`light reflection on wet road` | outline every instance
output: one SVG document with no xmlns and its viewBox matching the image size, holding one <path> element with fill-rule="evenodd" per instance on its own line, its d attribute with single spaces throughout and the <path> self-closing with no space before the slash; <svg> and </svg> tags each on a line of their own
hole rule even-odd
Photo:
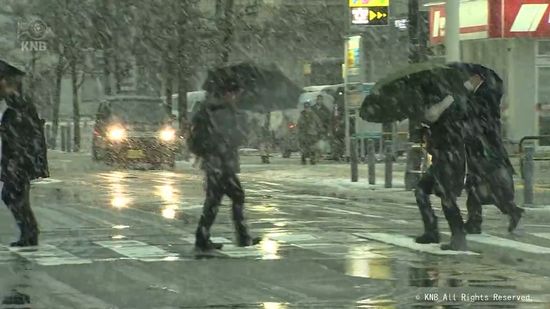
<svg viewBox="0 0 550 309">
<path fill-rule="evenodd" d="M 244 172 L 243 178 L 247 195 L 247 214 L 251 231 L 264 237 L 262 243 L 254 248 L 239 248 L 232 245 L 233 231 L 228 204 L 222 207 L 213 230 L 215 240 L 227 243 L 222 252 L 198 257 L 192 246 L 195 226 L 201 211 L 203 196 L 202 178 L 194 171 L 186 169 L 175 172 L 157 171 L 109 171 L 102 169 L 85 175 L 76 169 L 56 177 L 65 182 L 34 188 L 33 201 L 41 222 L 43 245 L 50 249 L 31 252 L 16 252 L 0 247 L 0 265 L 2 297 L 8 302 L 31 302 L 34 308 L 282 308 L 395 308 L 431 304 L 415 298 L 434 287 L 456 291 L 490 290 L 496 293 L 511 293 L 529 295 L 543 308 L 542 303 L 549 301 L 550 280 L 544 273 L 536 271 L 515 258 L 507 260 L 503 254 L 440 256 L 425 254 L 355 236 L 355 232 L 380 232 L 413 235 L 421 230 L 416 208 L 395 206 L 382 201 L 367 204 L 344 199 L 322 197 L 300 193 L 298 188 L 275 179 L 258 179 Z M 7 212 L 0 215 L 2 243 L 7 243 L 12 236 Z M 527 303 L 513 303 L 510 308 L 530 308 Z M 43 261 L 56 260 L 57 266 L 45 265 Z"/>
</svg>

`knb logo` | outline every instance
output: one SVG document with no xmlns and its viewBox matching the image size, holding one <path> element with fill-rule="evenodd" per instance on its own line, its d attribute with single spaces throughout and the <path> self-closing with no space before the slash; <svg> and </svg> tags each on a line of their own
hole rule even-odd
<svg viewBox="0 0 550 309">
<path fill-rule="evenodd" d="M 45 51 L 47 48 L 47 44 L 45 40 L 49 30 L 49 28 L 45 22 L 40 19 L 34 19 L 30 21 L 19 21 L 17 30 L 18 32 L 18 38 L 21 43 L 21 51 Z"/>
</svg>

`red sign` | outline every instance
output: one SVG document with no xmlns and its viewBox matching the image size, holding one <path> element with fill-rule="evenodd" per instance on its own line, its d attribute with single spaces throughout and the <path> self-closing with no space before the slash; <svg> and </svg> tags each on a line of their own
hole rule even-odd
<svg viewBox="0 0 550 309">
<path fill-rule="evenodd" d="M 496 15 L 494 18 L 502 20 L 502 25 L 501 32 L 497 37 L 535 37 L 539 38 L 544 37 L 550 37 L 550 0 L 501 0 L 496 2 L 500 2 L 500 8 L 504 10 L 490 9 L 495 12 L 490 15 Z M 499 16 L 499 12 L 503 12 L 505 16 Z"/>
<path fill-rule="evenodd" d="M 460 36 L 461 40 L 474 39 L 479 39 L 488 38 L 488 0 L 474 0 L 467 2 L 461 3 L 460 10 Z M 445 5 L 435 5 L 430 7 L 430 42 L 433 44 L 440 44 L 444 42 L 445 32 L 446 16 Z"/>
<path fill-rule="evenodd" d="M 512 38 L 517 37 L 550 38 L 550 0 L 477 0 L 473 1 L 461 2 L 460 13 L 460 26 L 461 40 L 488 38 Z M 430 8 L 430 40 L 432 44 L 440 44 L 444 42 L 445 22 L 445 9 L 444 5 L 435 5 Z"/>
</svg>

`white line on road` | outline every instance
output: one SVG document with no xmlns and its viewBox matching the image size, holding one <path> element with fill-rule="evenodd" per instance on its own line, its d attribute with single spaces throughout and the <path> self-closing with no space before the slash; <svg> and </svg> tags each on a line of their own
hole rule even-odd
<svg viewBox="0 0 550 309">
<path fill-rule="evenodd" d="M 278 233 L 273 233 L 275 234 L 270 234 L 269 233 L 268 238 L 279 242 L 287 243 L 302 242 L 314 240 L 317 240 L 318 238 L 310 234 L 300 234 Z"/>
<path fill-rule="evenodd" d="M 441 250 L 439 244 L 419 244 L 415 242 L 413 238 L 406 236 L 398 234 L 378 233 L 354 233 L 352 234 L 360 238 L 364 238 L 385 243 L 413 250 L 432 254 L 437 255 L 477 255 L 479 254 L 474 252 L 468 251 L 455 251 Z"/>
<path fill-rule="evenodd" d="M 487 245 L 491 245 L 506 248 L 512 249 L 529 253 L 540 254 L 550 254 L 550 248 L 535 245 L 521 242 L 510 239 L 497 237 L 487 234 L 480 234 L 478 235 L 467 235 L 467 240 L 470 241 Z M 442 234 L 451 235 L 447 231 Z M 542 234 L 549 234 L 547 233 L 539 233 Z M 536 236 L 538 234 L 533 234 Z"/>
<path fill-rule="evenodd" d="M 149 245 L 143 242 L 138 241 L 134 240 L 116 240 L 114 241 L 98 241 L 94 243 L 98 245 L 116 252 L 126 257 L 146 262 L 161 261 L 171 261 L 178 260 L 178 254 L 169 252 L 155 246 Z"/>
<path fill-rule="evenodd" d="M 40 265 L 47 266 L 65 265 L 72 264 L 89 264 L 93 261 L 89 259 L 84 259 L 76 256 L 68 252 L 51 245 L 41 245 L 37 247 L 28 247 L 22 248 L 14 247 L 10 247 L 9 250 L 14 253 L 32 262 L 34 262 Z"/>
</svg>

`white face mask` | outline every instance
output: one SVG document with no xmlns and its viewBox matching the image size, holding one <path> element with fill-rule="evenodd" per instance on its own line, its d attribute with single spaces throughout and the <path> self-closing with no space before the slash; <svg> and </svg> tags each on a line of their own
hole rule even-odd
<svg viewBox="0 0 550 309">
<path fill-rule="evenodd" d="M 471 80 L 466 80 L 468 81 L 464 82 L 464 84 L 463 84 L 466 89 L 470 91 L 474 91 L 475 89 L 473 85 L 470 81 Z"/>
</svg>

